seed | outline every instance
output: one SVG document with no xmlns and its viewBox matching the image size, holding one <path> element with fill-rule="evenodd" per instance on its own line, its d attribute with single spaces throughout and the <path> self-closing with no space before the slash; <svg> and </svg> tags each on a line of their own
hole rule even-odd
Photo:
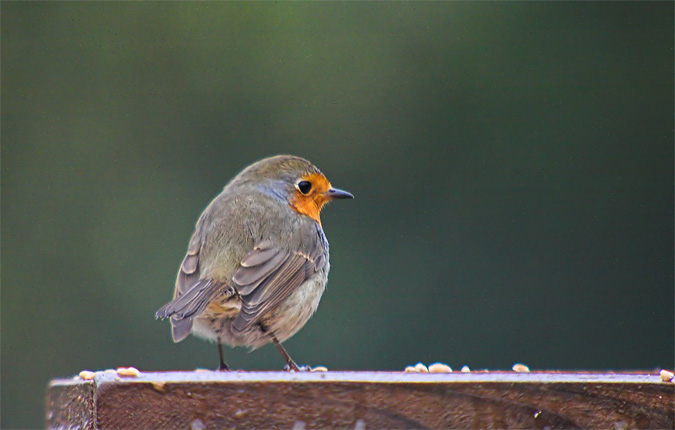
<svg viewBox="0 0 675 430">
<path fill-rule="evenodd" d="M 451 373 L 452 371 L 451 367 L 446 364 L 442 363 L 434 363 L 430 365 L 429 364 L 428 371 L 431 373 Z"/>
<path fill-rule="evenodd" d="M 429 370 L 424 364 L 420 362 L 415 365 L 415 370 L 416 368 L 417 372 L 424 373 L 428 373 L 429 371 Z"/>
<path fill-rule="evenodd" d="M 521 363 L 517 363 L 513 365 L 512 369 L 514 372 L 521 373 L 525 373 L 530 372 L 530 371 L 529 367 Z"/>
<path fill-rule="evenodd" d="M 97 373 L 88 370 L 84 370 L 79 373 L 79 377 L 84 380 L 92 380 L 95 378 L 96 374 Z"/>
<path fill-rule="evenodd" d="M 135 377 L 139 376 L 140 372 L 136 368 L 132 367 L 121 367 L 117 368 L 117 373 L 119 376 L 128 377 Z"/>
</svg>

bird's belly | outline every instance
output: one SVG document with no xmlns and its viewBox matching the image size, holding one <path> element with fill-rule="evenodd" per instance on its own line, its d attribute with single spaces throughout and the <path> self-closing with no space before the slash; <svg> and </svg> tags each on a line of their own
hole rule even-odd
<svg viewBox="0 0 675 430">
<path fill-rule="evenodd" d="M 262 318 L 263 323 L 277 338 L 281 342 L 285 341 L 302 328 L 317 309 L 322 295 L 324 291 L 327 277 L 324 271 L 320 271 L 301 285 L 273 310 L 267 316 Z"/>
<path fill-rule="evenodd" d="M 209 304 L 206 310 L 195 319 L 192 329 L 192 333 L 198 336 L 212 341 L 221 342 L 234 346 L 239 346 L 244 344 L 236 342 L 230 330 L 230 326 L 240 311 L 241 305 L 240 299 L 236 296 L 231 296 L 223 300 L 215 300 Z"/>
<path fill-rule="evenodd" d="M 261 323 L 266 327 L 267 331 L 273 333 L 280 342 L 285 341 L 301 329 L 317 309 L 326 284 L 327 276 L 326 271 L 320 271 L 302 284 L 273 310 L 261 319 Z M 243 332 L 234 335 L 231 329 L 231 325 L 240 310 L 241 304 L 238 298 L 235 296 L 222 303 L 215 302 L 210 305 L 204 313 L 195 319 L 192 331 L 195 335 L 232 346 L 247 346 L 255 349 L 271 342 L 270 336 L 260 328 L 260 324 L 255 324 Z"/>
</svg>

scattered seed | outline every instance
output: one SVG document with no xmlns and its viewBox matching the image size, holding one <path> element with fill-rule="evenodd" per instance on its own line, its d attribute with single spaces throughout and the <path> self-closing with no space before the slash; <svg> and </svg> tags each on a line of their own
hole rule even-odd
<svg viewBox="0 0 675 430">
<path fill-rule="evenodd" d="M 415 370 L 416 368 L 417 372 L 424 373 L 428 373 L 429 371 L 429 370 L 424 364 L 420 362 L 415 365 Z"/>
<path fill-rule="evenodd" d="M 310 372 L 326 372 L 329 370 L 324 366 L 318 366 L 311 368 Z"/>
<path fill-rule="evenodd" d="M 660 371 L 660 376 L 662 381 L 664 382 L 668 382 L 672 381 L 675 375 L 674 373 L 664 369 Z"/>
<path fill-rule="evenodd" d="M 140 373 L 137 368 L 131 367 L 120 367 L 116 369 L 119 376 L 128 377 L 136 377 L 140 375 Z"/>
<path fill-rule="evenodd" d="M 419 371 L 413 366 L 406 366 L 404 370 L 405 373 L 416 373 Z"/>
<path fill-rule="evenodd" d="M 434 363 L 428 366 L 428 372 L 433 373 L 450 373 L 452 372 L 452 368 L 446 364 L 442 363 Z"/>
<path fill-rule="evenodd" d="M 96 374 L 97 373 L 88 370 L 84 370 L 79 373 L 79 377 L 84 380 L 92 380 L 95 378 Z"/>
<path fill-rule="evenodd" d="M 465 365 L 461 368 L 461 372 L 464 373 L 469 373 L 471 372 L 470 368 L 466 365 Z"/>
<path fill-rule="evenodd" d="M 513 365 L 512 369 L 514 372 L 521 373 L 525 373 L 530 372 L 530 371 L 529 367 L 521 363 L 517 363 Z"/>
</svg>

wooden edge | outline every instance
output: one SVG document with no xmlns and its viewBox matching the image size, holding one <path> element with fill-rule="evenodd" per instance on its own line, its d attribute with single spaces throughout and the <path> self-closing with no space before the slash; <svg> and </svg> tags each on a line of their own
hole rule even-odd
<svg viewBox="0 0 675 430">
<path fill-rule="evenodd" d="M 250 383 L 273 382 L 348 382 L 371 383 L 450 383 L 487 383 L 491 382 L 502 383 L 633 383 L 637 384 L 654 383 L 669 383 L 661 381 L 660 374 L 636 371 L 617 372 L 567 371 L 535 371 L 524 373 L 518 373 L 510 371 L 474 371 L 467 373 L 458 372 L 446 373 L 409 373 L 389 371 L 337 371 L 315 372 L 261 371 L 230 371 L 226 372 L 206 370 L 196 371 L 161 371 L 139 372 L 139 376 L 123 377 L 111 372 L 96 372 L 96 376 L 91 382 L 98 384 L 104 382 L 178 382 L 182 383 L 199 382 L 233 382 Z M 77 376 L 73 378 L 59 378 L 51 380 L 49 386 L 78 384 L 86 382 Z"/>
</svg>

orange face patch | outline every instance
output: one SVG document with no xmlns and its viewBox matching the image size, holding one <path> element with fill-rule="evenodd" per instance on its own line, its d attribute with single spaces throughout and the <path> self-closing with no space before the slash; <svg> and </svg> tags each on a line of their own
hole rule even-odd
<svg viewBox="0 0 675 430">
<path fill-rule="evenodd" d="M 301 177 L 297 182 L 306 181 L 311 184 L 311 189 L 305 194 L 297 187 L 289 202 L 290 206 L 298 213 L 308 216 L 321 224 L 320 217 L 320 212 L 322 208 L 330 199 L 328 195 L 331 185 L 324 175 L 319 173 L 312 173 Z"/>
</svg>

